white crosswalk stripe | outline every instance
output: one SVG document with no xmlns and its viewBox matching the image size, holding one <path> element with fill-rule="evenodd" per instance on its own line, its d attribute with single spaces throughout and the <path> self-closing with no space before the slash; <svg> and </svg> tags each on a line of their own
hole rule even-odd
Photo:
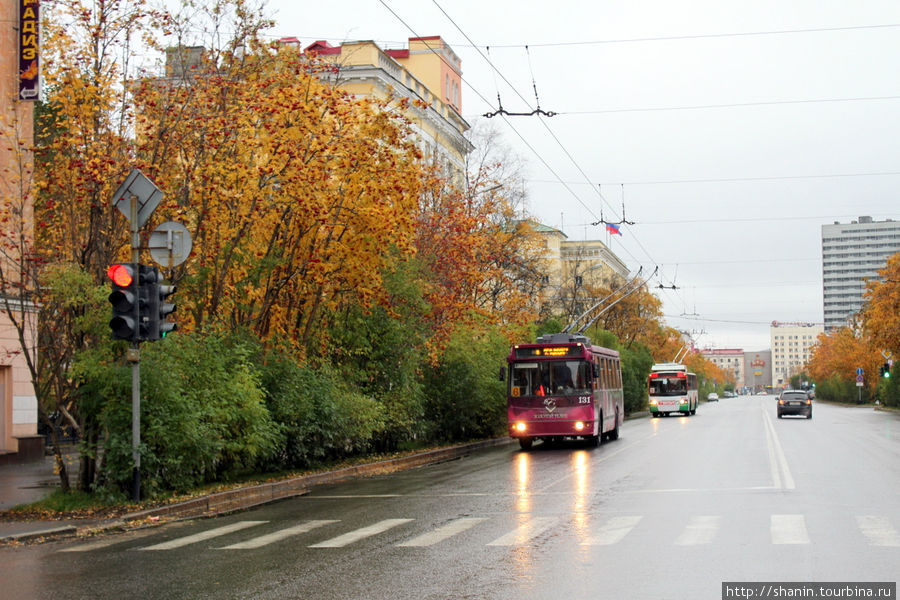
<svg viewBox="0 0 900 600">
<path fill-rule="evenodd" d="M 710 544 L 715 537 L 719 529 L 721 521 L 721 517 L 717 516 L 694 516 L 690 520 L 685 529 L 675 542 L 675 544 L 685 546 Z"/>
<path fill-rule="evenodd" d="M 479 524 L 488 520 L 485 518 L 463 518 L 454 521 L 435 530 L 424 534 L 410 540 L 396 545 L 402 547 L 424 547 L 431 546 L 450 538 Z"/>
<path fill-rule="evenodd" d="M 141 548 L 139 550 L 149 551 L 162 550 L 168 550 L 178 548 L 228 534 L 237 531 L 269 522 L 267 521 L 241 521 L 229 525 L 209 530 L 196 534 Z"/>
<path fill-rule="evenodd" d="M 519 546 L 524 545 L 545 531 L 552 527 L 558 522 L 558 518 L 554 517 L 536 517 L 522 524 L 516 529 L 501 537 L 487 544 L 489 546 Z"/>
<path fill-rule="evenodd" d="M 786 515 L 771 515 L 770 528 L 771 540 L 773 544 L 779 545 L 802 544 L 810 544 L 810 539 L 808 534 L 804 515 L 788 514 Z"/>
<path fill-rule="evenodd" d="M 642 520 L 642 516 L 623 516 L 613 518 L 609 520 L 602 526 L 597 534 L 584 545 L 613 545 L 620 541 Z"/>
<path fill-rule="evenodd" d="M 857 516 L 856 520 L 860 530 L 872 546 L 900 547 L 900 535 L 890 522 L 886 517 L 872 516 Z"/>
<path fill-rule="evenodd" d="M 322 526 L 340 522 L 336 520 L 313 520 L 291 527 L 286 528 L 242 542 L 233 544 L 219 548 L 225 550 L 253 549 L 274 543 L 290 537 L 305 533 Z"/>
<path fill-rule="evenodd" d="M 366 538 L 376 535 L 403 524 L 413 521 L 413 519 L 387 519 L 366 527 L 362 528 L 322 542 L 308 546 L 310 548 L 341 548 Z"/>
</svg>

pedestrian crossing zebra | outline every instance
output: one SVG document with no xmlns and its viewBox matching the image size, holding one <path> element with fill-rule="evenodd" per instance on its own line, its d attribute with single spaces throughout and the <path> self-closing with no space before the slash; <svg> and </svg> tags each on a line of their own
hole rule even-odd
<svg viewBox="0 0 900 600">
<path fill-rule="evenodd" d="M 133 548 L 140 551 L 159 552 L 206 544 L 211 549 L 224 551 L 253 550 L 288 540 L 301 539 L 304 546 L 312 550 L 347 547 L 393 531 L 400 531 L 403 539 L 391 545 L 401 548 L 424 548 L 445 543 L 467 532 L 475 532 L 493 525 L 500 517 L 465 517 L 452 520 L 428 531 L 410 532 L 417 520 L 410 518 L 390 518 L 348 531 L 341 531 L 342 520 L 334 519 L 312 520 L 295 523 L 264 533 L 258 533 L 271 522 L 252 520 L 240 521 L 163 541 Z M 600 518 L 589 535 L 576 542 L 586 546 L 614 546 L 625 543 L 636 530 L 643 528 L 643 535 L 655 535 L 656 542 L 680 546 L 708 546 L 716 543 L 726 522 L 721 515 L 696 515 L 688 518 L 678 535 L 668 540 L 659 540 L 654 528 L 658 524 L 642 515 L 619 515 Z M 526 546 L 548 531 L 563 530 L 567 527 L 567 517 L 518 515 L 521 521 L 502 535 L 477 542 L 489 547 L 505 547 Z M 810 534 L 806 516 L 802 514 L 771 514 L 768 519 L 768 538 L 773 547 L 815 544 L 816 536 Z M 860 515 L 846 520 L 858 531 L 860 541 L 869 546 L 900 549 L 900 534 L 889 517 L 876 515 Z M 110 547 L 127 541 L 114 536 L 65 548 L 60 552 L 86 552 Z M 762 525 L 751 516 L 741 521 L 757 530 Z M 231 541 L 235 535 L 245 535 L 244 539 Z M 314 535 L 321 541 L 303 539 Z M 228 535 L 230 543 L 219 541 Z"/>
</svg>

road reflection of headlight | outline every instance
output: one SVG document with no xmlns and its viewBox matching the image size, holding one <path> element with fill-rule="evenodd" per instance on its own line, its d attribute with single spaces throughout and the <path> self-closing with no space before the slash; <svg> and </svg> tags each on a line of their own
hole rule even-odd
<svg viewBox="0 0 900 600">
<path fill-rule="evenodd" d="M 517 481 L 516 508 L 519 513 L 528 513 L 531 508 L 529 483 L 530 475 L 530 454 L 526 453 L 520 453 L 516 455 Z"/>
</svg>

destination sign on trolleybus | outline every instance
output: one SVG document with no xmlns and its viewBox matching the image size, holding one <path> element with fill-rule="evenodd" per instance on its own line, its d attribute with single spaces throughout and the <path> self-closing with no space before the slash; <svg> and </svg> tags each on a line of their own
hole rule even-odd
<svg viewBox="0 0 900 600">
<path fill-rule="evenodd" d="M 571 346 L 551 346 L 531 347 L 515 346 L 515 358 L 551 357 L 582 356 L 584 350 L 581 345 L 575 345 Z"/>
</svg>

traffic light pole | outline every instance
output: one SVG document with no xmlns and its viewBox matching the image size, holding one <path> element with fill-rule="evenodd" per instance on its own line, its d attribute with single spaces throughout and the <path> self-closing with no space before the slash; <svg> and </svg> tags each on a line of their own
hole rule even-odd
<svg viewBox="0 0 900 600">
<path fill-rule="evenodd" d="M 141 494 L 140 455 L 140 357 L 139 342 L 135 339 L 128 353 L 128 359 L 132 365 L 132 453 L 133 463 L 132 500 L 139 503 Z M 137 195 L 132 194 L 130 198 L 131 217 L 130 221 L 131 229 L 132 263 L 139 264 L 140 243 L 138 213 L 138 199 Z M 139 298 L 140 277 L 138 272 L 135 277 L 135 286 L 136 298 Z M 140 329 L 140 315 L 138 314 L 135 323 L 135 337 Z M 136 308 L 140 302 L 136 300 Z"/>
</svg>

